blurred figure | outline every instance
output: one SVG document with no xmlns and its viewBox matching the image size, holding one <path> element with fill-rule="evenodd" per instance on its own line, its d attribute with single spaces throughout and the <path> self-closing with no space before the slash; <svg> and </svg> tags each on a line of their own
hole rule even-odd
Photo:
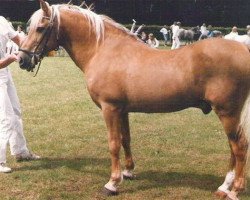
<svg viewBox="0 0 250 200">
<path fill-rule="evenodd" d="M 175 22 L 172 28 L 172 34 L 173 34 L 172 38 L 173 42 L 172 40 L 172 45 L 171 49 L 175 49 L 179 48 L 181 44 L 180 41 L 179 37 L 181 22 L 177 22 L 175 26 Z"/>
<path fill-rule="evenodd" d="M 147 38 L 148 40 L 147 34 L 143 31 L 140 35 L 140 39 L 145 43 L 147 43 Z"/>
<path fill-rule="evenodd" d="M 168 41 L 168 34 L 167 25 L 164 25 L 164 27 L 160 29 L 161 34 L 162 33 L 164 40 L 164 46 L 166 46 Z"/>
<path fill-rule="evenodd" d="M 137 30 L 135 30 L 136 26 L 136 20 L 134 19 L 132 19 L 133 23 L 130 31 L 131 33 L 137 36 L 145 26 L 144 24 L 140 25 Z"/>
<path fill-rule="evenodd" d="M 150 47 L 155 48 L 159 47 L 159 42 L 155 37 L 153 34 L 154 33 L 151 33 L 147 36 L 149 37 L 147 41 L 147 43 Z"/>
<path fill-rule="evenodd" d="M 238 35 L 237 27 L 235 26 L 234 26 L 229 34 L 225 35 L 225 37 L 223 38 L 231 40 L 235 40 L 235 39 Z"/>
<path fill-rule="evenodd" d="M 199 40 L 206 38 L 207 38 L 208 32 L 207 28 L 205 23 L 203 23 L 203 24 L 200 28 L 201 36 L 200 34 Z"/>
</svg>

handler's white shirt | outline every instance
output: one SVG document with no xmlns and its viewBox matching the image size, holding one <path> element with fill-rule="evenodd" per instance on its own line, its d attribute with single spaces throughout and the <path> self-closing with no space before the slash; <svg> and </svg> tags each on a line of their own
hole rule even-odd
<svg viewBox="0 0 250 200">
<path fill-rule="evenodd" d="M 4 58 L 6 54 L 6 49 L 8 41 L 16 36 L 17 34 L 16 32 L 12 26 L 4 17 L 0 16 L 0 59 Z M 0 69 L 0 79 L 7 75 L 8 69 L 6 68 L 2 68 L 4 69 Z"/>
</svg>

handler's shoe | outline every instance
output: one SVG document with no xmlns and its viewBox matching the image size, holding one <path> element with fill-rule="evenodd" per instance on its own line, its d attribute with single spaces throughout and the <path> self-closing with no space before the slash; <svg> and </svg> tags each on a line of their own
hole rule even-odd
<svg viewBox="0 0 250 200">
<path fill-rule="evenodd" d="M 41 157 L 37 155 L 30 152 L 24 152 L 26 153 L 17 154 L 15 157 L 17 162 L 26 161 L 36 160 L 40 160 L 41 158 Z"/>
<path fill-rule="evenodd" d="M 7 167 L 5 163 L 0 163 L 0 172 L 5 173 L 10 173 L 12 171 L 11 168 Z"/>
</svg>

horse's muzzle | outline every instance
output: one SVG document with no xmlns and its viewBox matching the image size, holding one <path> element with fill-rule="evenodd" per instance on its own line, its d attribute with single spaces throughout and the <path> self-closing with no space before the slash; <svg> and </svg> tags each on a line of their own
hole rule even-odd
<svg viewBox="0 0 250 200">
<path fill-rule="evenodd" d="M 21 55 L 19 60 L 19 64 L 20 68 L 28 71 L 28 72 L 33 70 L 38 63 L 40 59 L 38 55 L 34 55 L 31 57 L 23 55 L 23 56 Z"/>
</svg>

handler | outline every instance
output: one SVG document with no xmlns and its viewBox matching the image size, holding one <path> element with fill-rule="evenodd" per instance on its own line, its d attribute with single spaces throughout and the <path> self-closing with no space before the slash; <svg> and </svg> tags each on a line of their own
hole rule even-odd
<svg viewBox="0 0 250 200">
<path fill-rule="evenodd" d="M 31 153 L 28 149 L 26 145 L 26 141 L 23 132 L 23 127 L 22 123 L 20 105 L 15 86 L 14 85 L 11 74 L 7 66 L 11 63 L 18 60 L 17 56 L 13 54 L 6 54 L 6 45 L 9 39 L 13 41 L 18 45 L 20 45 L 22 39 L 13 28 L 12 26 L 4 17 L 0 16 L 0 172 L 5 172 L 3 173 L 11 172 L 11 168 L 6 166 L 6 154 L 8 142 L 10 145 L 11 154 L 14 155 L 17 161 L 30 160 L 37 160 L 41 157 Z"/>
</svg>

